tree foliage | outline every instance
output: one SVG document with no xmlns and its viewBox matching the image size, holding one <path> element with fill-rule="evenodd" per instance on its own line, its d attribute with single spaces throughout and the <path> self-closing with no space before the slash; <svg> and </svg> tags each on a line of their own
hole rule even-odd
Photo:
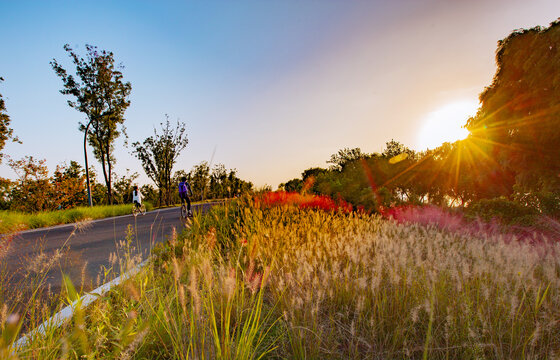
<svg viewBox="0 0 560 360">
<path fill-rule="evenodd" d="M 171 180 L 173 167 L 178 157 L 188 144 L 188 140 L 185 128 L 185 124 L 178 121 L 174 129 L 170 123 L 169 118 L 166 114 L 166 124 L 161 123 L 162 132 L 160 135 L 154 128 L 154 134 L 143 141 L 142 143 L 138 142 L 133 143 L 134 153 L 141 162 L 144 170 L 149 178 L 155 183 L 159 190 L 159 200 L 160 204 L 163 202 L 167 205 L 171 204 L 174 185 Z"/>
<path fill-rule="evenodd" d="M 240 179 L 237 175 L 237 170 L 233 169 L 227 170 L 224 164 L 217 164 L 210 168 L 210 165 L 205 160 L 194 166 L 188 173 L 182 170 L 177 171 L 174 176 L 176 185 L 184 175 L 191 186 L 193 194 L 193 200 L 198 201 L 208 199 L 219 199 L 235 197 L 252 191 L 253 187 L 253 183 Z"/>
<path fill-rule="evenodd" d="M 2 151 L 6 145 L 6 141 L 11 140 L 15 142 L 19 142 L 18 138 L 13 135 L 13 130 L 10 126 L 11 120 L 6 110 L 5 101 L 0 93 L 0 164 L 4 156 L 3 155 Z M 1 76 L 0 78 L 0 83 L 5 80 Z"/>
<path fill-rule="evenodd" d="M 85 170 L 76 161 L 72 161 L 68 164 L 59 164 L 51 176 L 44 160 L 39 160 L 29 155 L 19 160 L 8 159 L 8 164 L 17 176 L 16 180 L 0 178 L 0 209 L 7 209 L 28 212 L 37 212 L 51 210 L 69 209 L 74 207 L 87 205 L 87 195 L 85 181 Z M 133 174 L 119 177 L 115 175 L 114 184 L 114 204 L 132 203 L 132 184 L 138 176 L 137 172 Z M 95 171 L 89 169 L 92 176 L 92 192 L 94 204 L 102 205 L 107 204 L 106 187 L 96 181 Z"/>
<path fill-rule="evenodd" d="M 73 96 L 73 100 L 68 100 L 68 105 L 86 115 L 87 121 L 79 126 L 80 131 L 87 132 L 87 138 L 96 158 L 101 164 L 107 191 L 107 202 L 112 204 L 112 184 L 113 166 L 115 162 L 114 153 L 114 142 L 125 130 L 123 124 L 125 120 L 124 113 L 130 104 L 128 97 L 131 91 L 131 84 L 123 81 L 123 74 L 119 69 L 123 66 L 115 66 L 114 56 L 112 52 L 108 52 L 91 45 L 86 45 L 86 58 L 81 58 L 67 43 L 64 47 L 76 68 L 75 76 L 67 72 L 55 59 L 51 60 L 51 65 L 56 74 L 62 79 L 64 88 L 60 92 L 65 95 Z"/>
<path fill-rule="evenodd" d="M 208 194 L 210 178 L 210 167 L 207 161 L 202 161 L 202 162 L 194 166 L 191 170 L 186 176 L 189 183 L 190 183 L 193 194 L 193 199 L 199 201 L 206 199 Z"/>
<path fill-rule="evenodd" d="M 84 205 L 87 203 L 85 183 L 86 181 L 84 170 L 76 161 L 70 161 L 69 166 L 63 165 L 57 166 L 51 181 L 55 205 L 58 209 L 67 209 L 79 205 Z"/>
<path fill-rule="evenodd" d="M 53 188 L 48 176 L 48 170 L 45 164 L 46 160 L 37 160 L 30 155 L 19 160 L 15 160 L 9 159 L 8 164 L 17 175 L 18 178 L 11 192 L 11 209 L 16 210 L 34 212 L 51 209 L 55 208 L 55 202 L 53 194 Z"/>
<path fill-rule="evenodd" d="M 331 164 L 331 170 L 336 170 L 341 171 L 347 163 L 367 156 L 367 154 L 362 153 L 360 148 L 355 148 L 351 149 L 349 148 L 345 148 L 340 150 L 335 154 L 331 155 L 331 159 L 326 162 Z"/>
<path fill-rule="evenodd" d="M 481 107 L 475 117 L 469 120 L 467 127 L 472 134 L 472 138 L 490 159 L 495 161 L 492 166 L 497 173 L 512 173 L 519 192 L 558 191 L 560 187 L 560 135 L 558 131 L 560 125 L 560 22 L 557 21 L 547 28 L 536 27 L 528 30 L 516 30 L 505 39 L 499 42 L 496 57 L 497 69 L 492 82 L 480 95 Z"/>
</svg>

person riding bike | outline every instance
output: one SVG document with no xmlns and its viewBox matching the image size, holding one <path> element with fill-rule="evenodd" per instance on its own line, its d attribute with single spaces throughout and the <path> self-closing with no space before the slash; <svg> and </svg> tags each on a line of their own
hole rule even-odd
<svg viewBox="0 0 560 360">
<path fill-rule="evenodd" d="M 181 200 L 181 205 L 182 205 L 186 202 L 187 206 L 187 210 L 188 216 L 192 216 L 191 206 L 191 202 L 189 196 L 192 196 L 192 190 L 189 183 L 187 181 L 186 177 L 182 177 L 178 187 L 179 187 L 179 196 Z"/>
<path fill-rule="evenodd" d="M 133 195 L 132 199 L 134 204 L 135 205 L 137 210 L 140 210 L 142 198 L 142 196 L 139 190 L 137 185 L 136 184 L 133 188 Z"/>
</svg>

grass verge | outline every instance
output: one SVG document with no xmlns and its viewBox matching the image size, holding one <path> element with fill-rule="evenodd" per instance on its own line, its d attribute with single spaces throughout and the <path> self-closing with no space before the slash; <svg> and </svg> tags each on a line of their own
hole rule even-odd
<svg viewBox="0 0 560 360">
<path fill-rule="evenodd" d="M 0 211 L 0 234 L 9 233 L 25 230 L 77 222 L 86 219 L 98 219 L 131 214 L 132 208 L 132 204 L 123 204 L 121 205 L 106 205 L 90 207 L 78 207 L 66 210 L 48 211 L 36 213 L 27 213 L 4 210 Z M 147 211 L 152 210 L 153 206 L 149 203 L 145 203 Z"/>
</svg>

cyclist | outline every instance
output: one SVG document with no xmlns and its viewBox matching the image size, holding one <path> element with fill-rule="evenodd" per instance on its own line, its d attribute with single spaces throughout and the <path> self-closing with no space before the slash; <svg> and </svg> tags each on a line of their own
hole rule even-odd
<svg viewBox="0 0 560 360">
<path fill-rule="evenodd" d="M 133 190 L 133 195 L 132 199 L 134 204 L 135 205 L 137 210 L 140 211 L 142 196 L 139 190 L 137 185 L 134 185 Z"/>
<path fill-rule="evenodd" d="M 181 205 L 183 205 L 186 201 L 187 207 L 187 212 L 188 216 L 192 216 L 191 206 L 191 202 L 189 196 L 192 196 L 192 190 L 189 183 L 187 181 L 186 177 L 182 177 L 178 187 L 179 187 L 179 196 L 181 200 Z"/>
</svg>

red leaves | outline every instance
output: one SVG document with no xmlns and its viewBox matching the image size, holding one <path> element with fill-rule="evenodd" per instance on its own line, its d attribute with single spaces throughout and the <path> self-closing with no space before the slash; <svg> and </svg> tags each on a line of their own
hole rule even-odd
<svg viewBox="0 0 560 360">
<path fill-rule="evenodd" d="M 267 207 L 289 205 L 298 207 L 302 209 L 318 209 L 326 211 L 336 211 L 341 210 L 345 212 L 349 212 L 352 211 L 352 205 L 340 199 L 341 200 L 336 201 L 327 196 L 309 195 L 304 195 L 299 193 L 291 192 L 278 191 L 276 192 L 268 192 L 255 199 L 256 204 L 262 206 Z"/>
</svg>

